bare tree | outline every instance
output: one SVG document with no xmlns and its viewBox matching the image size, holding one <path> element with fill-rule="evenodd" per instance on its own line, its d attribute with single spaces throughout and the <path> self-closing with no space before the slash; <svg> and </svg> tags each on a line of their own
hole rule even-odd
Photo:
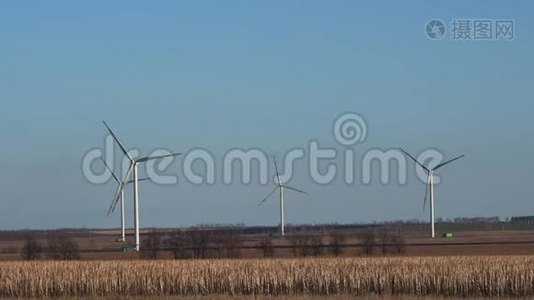
<svg viewBox="0 0 534 300">
<path fill-rule="evenodd" d="M 208 246 L 210 241 L 211 235 L 209 231 L 203 230 L 193 230 L 195 231 L 190 231 L 188 235 L 191 241 L 191 246 L 193 250 L 193 257 L 196 258 L 207 258 L 208 256 Z"/>
<path fill-rule="evenodd" d="M 223 231 L 221 230 L 216 232 L 216 234 L 212 235 L 211 242 L 216 245 L 217 258 L 234 258 L 239 257 L 240 253 L 240 245 L 239 232 L 235 230 L 227 230 Z"/>
<path fill-rule="evenodd" d="M 297 257 L 299 254 L 300 240 L 298 235 L 292 235 L 294 236 L 290 236 L 289 239 L 291 245 L 291 249 L 294 257 Z"/>
<path fill-rule="evenodd" d="M 79 247 L 77 243 L 72 239 L 66 235 L 62 235 L 58 236 L 52 236 L 48 241 L 48 251 L 51 255 L 52 258 L 62 260 L 74 260 L 80 258 L 79 251 Z"/>
<path fill-rule="evenodd" d="M 310 236 L 306 235 L 301 235 L 300 238 L 300 244 L 301 256 L 305 257 L 310 255 L 311 253 L 311 247 L 310 243 L 311 239 Z"/>
<path fill-rule="evenodd" d="M 225 257 L 230 258 L 236 258 L 240 256 L 240 246 L 241 242 L 239 236 L 239 232 L 235 230 L 230 230 L 223 235 L 224 240 L 223 241 L 223 245 L 225 252 Z"/>
<path fill-rule="evenodd" d="M 224 240 L 225 239 L 224 234 L 220 233 L 218 234 L 216 234 L 211 237 L 211 241 L 215 246 L 216 257 L 218 258 L 222 258 L 225 257 L 225 253 Z"/>
<path fill-rule="evenodd" d="M 406 248 L 406 244 L 405 240 L 402 236 L 401 234 L 397 233 L 390 237 L 390 239 L 392 247 L 396 254 L 400 254 L 404 253 Z"/>
<path fill-rule="evenodd" d="M 330 234 L 330 245 L 329 243 L 331 253 L 335 256 L 337 257 L 341 255 L 343 250 L 343 244 L 345 243 L 346 237 L 338 232 L 334 232 Z"/>
<path fill-rule="evenodd" d="M 310 237 L 311 236 L 302 234 L 303 235 L 295 235 L 291 236 L 290 241 L 292 246 L 292 250 L 293 254 L 295 257 L 300 256 L 306 257 L 306 256 L 310 255 L 311 251 L 310 250 Z"/>
<path fill-rule="evenodd" d="M 170 234 L 168 239 L 164 241 L 166 245 L 173 255 L 174 259 L 184 259 L 191 258 L 190 251 L 186 248 L 190 243 L 188 236 L 184 233 L 180 231 L 175 231 Z"/>
<path fill-rule="evenodd" d="M 26 240 L 22 250 L 22 259 L 27 260 L 36 260 L 40 258 L 43 250 L 42 246 L 38 241 L 34 240 L 32 236 L 28 236 Z"/>
<path fill-rule="evenodd" d="M 323 245 L 322 240 L 320 236 L 315 236 L 310 239 L 312 254 L 315 257 L 319 256 L 323 254 Z"/>
<path fill-rule="evenodd" d="M 161 242 L 160 233 L 155 230 L 152 230 L 143 240 L 142 250 L 141 255 L 141 257 L 148 259 L 154 259 L 154 260 L 158 258 L 158 252 L 160 245 Z"/>
<path fill-rule="evenodd" d="M 265 257 L 272 257 L 274 256 L 275 250 L 271 238 L 264 238 L 260 243 L 260 248 L 262 249 L 264 258 Z"/>
<path fill-rule="evenodd" d="M 57 259 L 57 260 L 61 259 L 61 256 L 58 249 L 59 248 L 58 241 L 58 237 L 54 235 L 50 236 L 49 236 L 47 240 L 47 250 L 46 248 L 47 254 L 48 256 L 53 259 Z"/>
<path fill-rule="evenodd" d="M 381 252 L 382 250 L 382 255 L 385 255 L 389 253 L 390 251 L 390 244 L 392 236 L 388 230 L 387 229 L 383 229 L 379 231 L 378 238 L 380 244 Z"/>
<path fill-rule="evenodd" d="M 376 245 L 376 239 L 375 232 L 372 230 L 368 230 L 361 234 L 360 238 L 362 246 L 362 250 L 364 254 L 368 255 L 372 255 L 374 252 Z"/>
</svg>

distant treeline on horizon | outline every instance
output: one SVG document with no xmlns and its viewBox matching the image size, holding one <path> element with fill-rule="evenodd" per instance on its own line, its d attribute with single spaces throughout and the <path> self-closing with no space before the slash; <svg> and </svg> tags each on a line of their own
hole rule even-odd
<svg viewBox="0 0 534 300">
<path fill-rule="evenodd" d="M 345 230 L 387 226 L 396 227 L 416 226 L 418 225 L 427 224 L 427 222 L 417 219 L 412 219 L 408 220 L 400 220 L 365 223 L 338 223 L 306 224 L 286 224 L 290 231 L 291 227 L 295 231 L 305 231 L 305 229 L 326 230 Z M 517 223 L 520 224 L 534 224 L 534 216 L 526 216 L 506 218 L 501 218 L 497 216 L 491 217 L 461 217 L 450 219 L 437 218 L 435 223 L 442 224 L 473 225 Z M 279 226 L 248 226 L 243 223 L 230 223 L 226 224 L 222 223 L 204 223 L 196 225 L 181 227 L 151 227 L 143 229 L 144 232 L 155 230 L 167 231 L 176 230 L 208 230 L 212 229 L 217 230 L 227 229 L 256 230 L 263 230 L 268 231 L 272 229 L 276 230 Z M 34 234 L 51 232 L 72 233 L 80 234 L 85 232 L 89 234 L 90 232 L 116 230 L 115 228 L 92 228 L 82 227 L 80 228 L 35 229 L 24 229 L 0 230 L 0 236 L 5 236 L 10 234 L 15 234 L 18 236 L 25 233 L 30 234 Z"/>
</svg>

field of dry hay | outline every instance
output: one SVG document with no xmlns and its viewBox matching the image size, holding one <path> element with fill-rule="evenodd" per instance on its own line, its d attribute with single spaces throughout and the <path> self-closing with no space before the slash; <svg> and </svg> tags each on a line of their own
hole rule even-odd
<svg viewBox="0 0 534 300">
<path fill-rule="evenodd" d="M 485 257 L 358 258 L 222 260 L 150 261 L 82 261 L 63 262 L 49 261 L 25 262 L 0 262 L 0 297 L 85 296 L 146 296 L 224 294 L 237 295 L 322 295 L 345 294 L 357 295 L 378 294 L 438 295 L 451 296 L 534 296 L 534 256 L 489 256 Z"/>
</svg>

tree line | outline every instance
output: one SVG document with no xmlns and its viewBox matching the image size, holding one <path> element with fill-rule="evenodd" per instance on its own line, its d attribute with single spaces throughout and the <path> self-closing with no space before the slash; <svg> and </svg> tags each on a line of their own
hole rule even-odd
<svg viewBox="0 0 534 300">
<path fill-rule="evenodd" d="M 350 248 L 357 248 L 356 252 L 346 253 L 360 255 L 372 255 L 376 254 L 387 255 L 399 255 L 405 252 L 406 244 L 404 239 L 399 233 L 388 230 L 381 230 L 369 229 L 355 236 L 347 235 L 340 232 L 333 232 L 327 235 L 294 234 L 283 238 L 267 236 L 258 240 L 249 245 L 245 245 L 238 230 L 218 231 L 201 230 L 191 231 L 174 231 L 166 236 L 159 232 L 153 230 L 143 241 L 141 256 L 148 259 L 157 259 L 162 251 L 170 251 L 175 259 L 231 258 L 240 258 L 242 249 L 259 249 L 264 257 L 275 257 L 279 249 L 289 249 L 294 257 L 342 256 Z M 347 244 L 347 240 L 351 238 L 355 239 L 358 244 Z"/>
<path fill-rule="evenodd" d="M 140 257 L 144 259 L 157 259 L 162 257 L 164 252 L 170 253 L 174 259 L 238 258 L 242 257 L 242 250 L 247 249 L 252 249 L 260 252 L 263 257 L 276 257 L 282 249 L 296 257 L 309 257 L 355 255 L 398 255 L 404 253 L 406 245 L 404 238 L 397 232 L 386 229 L 376 229 L 372 228 L 356 234 L 345 234 L 339 231 L 334 231 L 328 234 L 319 235 L 296 233 L 283 238 L 270 236 L 258 237 L 249 237 L 238 230 L 177 230 L 166 232 L 154 230 L 144 235 L 142 242 Z M 22 259 L 27 260 L 47 259 L 66 260 L 80 259 L 80 250 L 78 244 L 69 235 L 63 234 L 48 236 L 45 244 L 28 235 L 21 252 Z"/>
<path fill-rule="evenodd" d="M 23 246 L 21 255 L 23 260 L 35 260 L 40 259 L 44 256 L 49 259 L 62 260 L 75 260 L 80 258 L 80 253 L 78 244 L 73 239 L 67 235 L 53 235 L 47 239 L 46 246 L 31 236 L 27 237 Z"/>
</svg>

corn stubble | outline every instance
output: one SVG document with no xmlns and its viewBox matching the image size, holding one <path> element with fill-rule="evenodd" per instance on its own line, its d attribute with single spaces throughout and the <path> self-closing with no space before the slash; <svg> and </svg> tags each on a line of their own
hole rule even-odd
<svg viewBox="0 0 534 300">
<path fill-rule="evenodd" d="M 442 295 L 449 296 L 525 296 L 534 295 L 534 256 L 511 256 L 507 257 L 364 258 L 223 260 L 159 261 L 75 261 L 63 262 L 49 261 L 0 263 L 0 296 L 7 297 L 108 296 L 119 296 L 204 295 L 208 294 L 281 295 L 323 295 L 346 294 L 356 295 L 379 294 Z"/>
</svg>

